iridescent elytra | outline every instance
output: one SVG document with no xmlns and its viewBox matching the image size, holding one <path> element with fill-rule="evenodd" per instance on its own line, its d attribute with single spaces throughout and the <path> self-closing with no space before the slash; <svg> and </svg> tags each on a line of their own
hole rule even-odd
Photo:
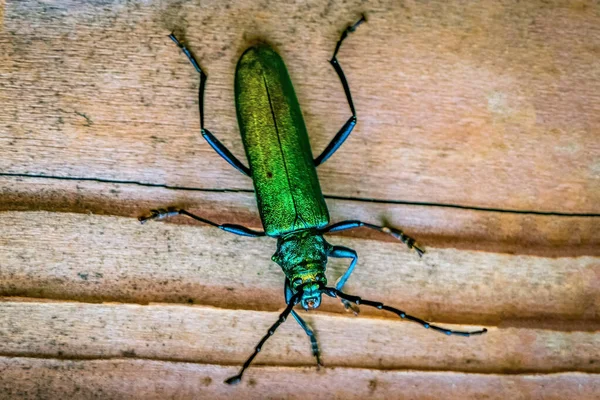
<svg viewBox="0 0 600 400">
<path fill-rule="evenodd" d="M 330 61 L 342 84 L 352 114 L 318 157 L 313 158 L 306 126 L 288 71 L 280 55 L 269 45 L 262 43 L 248 48 L 238 61 L 235 78 L 235 102 L 238 122 L 249 166 L 244 166 L 204 125 L 204 107 L 203 98 L 207 77 L 190 51 L 173 34 L 169 36 L 184 53 L 200 75 L 199 108 L 201 133 L 210 145 L 223 159 L 252 180 L 263 227 L 262 231 L 235 224 L 219 224 L 179 208 L 151 210 L 151 215 L 139 218 L 142 223 L 177 215 L 184 215 L 234 234 L 249 237 L 271 236 L 277 239 L 277 250 L 271 259 L 281 266 L 285 276 L 284 293 L 286 308 L 258 344 L 237 375 L 225 380 L 229 385 L 240 382 L 243 374 L 266 341 L 287 318 L 291 314 L 308 336 L 317 365 L 321 365 L 319 347 L 312 329 L 293 308 L 299 303 L 306 310 L 318 308 L 321 302 L 321 294 L 340 298 L 345 308 L 356 311 L 360 304 L 392 312 L 400 317 L 447 335 L 471 336 L 486 333 L 486 328 L 470 332 L 446 329 L 432 324 L 392 307 L 345 293 L 341 291 L 354 269 L 358 260 L 357 253 L 350 248 L 329 244 L 322 235 L 360 227 L 364 227 L 388 234 L 401 241 L 422 256 L 424 252 L 413 239 L 396 228 L 376 225 L 356 220 L 348 220 L 330 224 L 328 210 L 315 169 L 334 154 L 349 136 L 358 120 L 347 80 L 336 56 L 345 38 L 366 20 L 363 14 L 358 21 L 345 29 L 337 43 Z M 351 259 L 350 265 L 333 287 L 328 287 L 325 274 L 328 257 Z"/>
<path fill-rule="evenodd" d="M 295 92 L 285 64 L 279 54 L 266 44 L 260 44 L 245 50 L 237 65 L 235 79 L 235 93 L 237 117 L 246 153 L 249 163 L 262 222 L 266 235 L 277 237 L 293 232 L 311 229 L 323 229 L 329 222 L 329 214 L 320 186 L 305 124 Z"/>
</svg>

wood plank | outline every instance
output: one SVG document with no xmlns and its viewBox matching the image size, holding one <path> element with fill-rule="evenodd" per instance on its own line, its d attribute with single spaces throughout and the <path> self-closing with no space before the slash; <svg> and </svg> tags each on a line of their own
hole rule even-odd
<svg viewBox="0 0 600 400">
<path fill-rule="evenodd" d="M 0 294 L 7 296 L 25 296 L 82 301 L 157 302 L 194 303 L 234 309 L 278 310 L 283 304 L 283 272 L 269 259 L 275 250 L 275 241 L 269 238 L 252 239 L 235 236 L 211 227 L 154 223 L 142 226 L 131 218 L 43 212 L 0 212 L 3 233 L 0 237 Z M 347 292 L 401 307 L 408 312 L 424 318 L 442 322 L 534 327 L 567 330 L 597 330 L 600 317 L 600 258 L 589 256 L 551 258 L 450 249 L 429 248 L 425 258 L 420 259 L 398 242 L 386 242 L 335 236 L 329 241 L 356 249 L 360 258 L 359 264 L 346 287 Z M 328 265 L 328 279 L 333 283 L 347 267 L 347 261 L 332 259 Z M 325 311 L 344 313 L 338 302 L 322 305 Z M 361 312 L 366 315 L 380 315 L 379 311 L 363 307 Z"/>
<path fill-rule="evenodd" d="M 545 375 L 490 375 L 432 372 L 365 370 L 367 369 L 327 368 L 317 372 L 307 368 L 288 368 L 258 367 L 248 371 L 246 381 L 235 387 L 226 386 L 220 382 L 238 370 L 234 367 L 201 364 L 162 362 L 143 360 L 104 360 L 82 361 L 0 357 L 0 397 L 16 399 L 41 399 L 63 397 L 74 399 L 104 398 L 119 399 L 191 399 L 204 398 L 219 399 L 242 398 L 253 399 L 276 398 L 302 399 L 318 397 L 324 399 L 431 399 L 466 400 L 470 399 L 559 400 L 574 398 L 582 400 L 595 399 L 600 391 L 600 379 L 597 374 L 565 373 Z M 312 384 L 307 384 L 307 376 Z"/>
<path fill-rule="evenodd" d="M 238 2 L 76 2 L 27 0 L 0 5 L 0 129 L 0 398 L 266 398 L 419 398 L 586 399 L 600 396 L 600 90 L 600 8 L 596 2 L 490 0 L 474 3 L 370 1 L 349 0 L 342 8 L 319 2 L 293 4 Z M 208 74 L 206 126 L 244 160 L 233 105 L 233 69 L 243 49 L 258 40 L 268 40 L 283 54 L 295 84 L 316 154 L 350 115 L 339 80 L 327 62 L 342 29 L 364 11 L 370 19 L 344 45 L 339 56 L 352 88 L 359 119 L 355 133 L 319 173 L 333 220 L 358 219 L 401 227 L 424 244 L 428 252 L 422 260 L 388 236 L 361 230 L 327 240 L 357 249 L 361 261 L 346 291 L 398 306 L 412 314 L 443 324 L 468 324 L 489 327 L 490 333 L 476 338 L 446 337 L 363 306 L 359 318 L 344 312 L 338 301 L 328 298 L 318 312 L 305 314 L 318 336 L 327 368 L 316 371 L 305 335 L 291 319 L 266 346 L 241 386 L 231 389 L 220 382 L 236 371 L 283 306 L 281 270 L 269 259 L 276 246 L 272 239 L 246 240 L 181 218 L 140 226 L 134 218 L 155 207 L 183 206 L 217 221 L 260 227 L 250 180 L 230 169 L 200 137 L 197 104 L 198 76 L 167 36 L 173 29 L 188 42 Z M 348 266 L 343 260 L 330 260 L 328 275 L 332 283 Z"/>
<path fill-rule="evenodd" d="M 414 237 L 425 247 L 450 248 L 549 257 L 600 256 L 600 217 L 526 214 L 387 203 L 364 202 L 329 198 L 327 202 L 332 221 L 355 219 L 398 227 Z M 172 206 L 187 208 L 219 223 L 237 223 L 257 229 L 262 229 L 254 196 L 247 192 L 219 192 L 192 190 L 180 190 L 131 184 L 124 184 L 89 181 L 0 176 L 0 211 L 35 211 L 39 210 L 87 213 L 135 217 L 146 214 L 150 209 Z M 395 242 L 393 238 L 364 229 L 343 233 L 347 236 L 383 241 Z M 172 218 L 167 222 L 179 224 L 196 223 L 186 218 Z"/>
<path fill-rule="evenodd" d="M 264 312 L 249 310 L 232 310 L 198 306 L 155 304 L 148 305 L 92 304 L 61 302 L 16 302 L 9 299 L 1 302 L 0 329 L 0 356 L 27 356 L 76 359 L 117 358 L 130 357 L 163 361 L 177 361 L 241 365 L 278 316 L 278 312 Z M 426 330 L 417 324 L 404 322 L 399 319 L 386 319 L 366 317 L 355 318 L 324 313 L 313 313 L 306 317 L 318 336 L 324 363 L 329 367 L 354 367 L 374 369 L 407 369 L 489 373 L 567 372 L 600 372 L 600 334 L 596 332 L 565 332 L 539 329 L 490 327 L 487 335 L 475 337 L 452 337 Z M 310 352 L 309 339 L 291 317 L 265 345 L 256 360 L 257 364 L 288 366 L 313 366 L 315 362 Z M 455 328 L 472 329 L 468 325 Z"/>
<path fill-rule="evenodd" d="M 248 44 L 262 37 L 278 47 L 291 70 L 316 154 L 350 115 L 341 86 L 328 60 L 341 30 L 365 11 L 370 19 L 344 46 L 339 56 L 352 88 L 359 117 L 358 127 L 341 151 L 319 170 L 325 193 L 336 196 L 414 201 L 510 209 L 600 214 L 599 130 L 600 122 L 600 15 L 596 2 L 491 1 L 472 3 L 372 1 L 368 5 L 352 0 L 339 7 L 319 3 L 295 4 L 236 2 L 227 5 L 166 2 L 54 2 L 12 1 L 6 4 L 0 44 L 6 51 L 1 59 L 0 171 L 4 173 L 100 178 L 215 189 L 251 189 L 251 182 L 232 169 L 213 152 L 198 134 L 197 74 L 167 37 L 172 28 L 185 37 L 208 73 L 206 124 L 238 156 L 244 155 L 235 120 L 232 89 L 234 64 Z"/>
</svg>

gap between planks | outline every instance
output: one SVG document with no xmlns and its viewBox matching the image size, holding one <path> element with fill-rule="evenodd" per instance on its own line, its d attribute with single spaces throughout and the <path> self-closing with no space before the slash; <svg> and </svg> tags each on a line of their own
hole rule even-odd
<svg viewBox="0 0 600 400">
<path fill-rule="evenodd" d="M 176 363 L 138 360 L 82 361 L 48 360 L 0 357 L 0 397 L 40 398 L 67 397 L 75 399 L 96 397 L 118 399 L 142 399 L 146 400 L 170 398 L 185 399 L 209 398 L 216 399 L 229 399 L 233 397 L 260 399 L 267 397 L 299 399 L 313 398 L 376 399 L 404 398 L 419 399 L 442 398 L 452 400 L 486 399 L 542 400 L 562 400 L 575 397 L 582 400 L 594 399 L 600 389 L 600 377 L 595 374 L 571 373 L 523 375 L 484 375 L 441 372 L 385 371 L 343 368 L 324 368 L 317 372 L 312 368 L 269 367 L 257 366 L 247 372 L 245 378 L 238 386 L 223 385 L 223 380 L 237 372 L 238 368 L 206 364 Z"/>
<path fill-rule="evenodd" d="M 224 364 L 241 364 L 277 317 L 278 313 L 241 310 L 230 310 L 196 306 L 190 307 L 159 305 L 144 306 L 134 305 L 28 302 L 2 302 L 0 320 L 0 355 L 80 359 L 135 357 L 144 359 Z M 468 338 L 447 336 L 399 319 L 351 318 L 315 312 L 306 317 L 318 336 L 324 364 L 333 367 L 356 367 L 376 369 L 406 369 L 493 373 L 563 372 L 567 371 L 600 372 L 600 335 L 596 332 L 560 332 L 537 329 L 493 328 L 485 335 Z M 257 360 L 258 364 L 305 366 L 314 366 L 307 337 L 291 318 L 267 343 Z"/>
<path fill-rule="evenodd" d="M 142 226 L 130 218 L 62 213 L 32 212 L 0 212 L 3 235 L 0 239 L 0 256 L 3 262 L 0 272 L 0 294 L 5 295 L 98 302 L 110 301 L 138 303 L 158 302 L 202 304 L 234 309 L 278 310 L 283 303 L 283 273 L 269 258 L 276 248 L 271 238 L 241 238 L 210 227 L 156 223 Z M 560 330 L 595 329 L 600 313 L 597 279 L 600 263 L 598 257 L 585 256 L 552 258 L 433 248 L 421 259 L 397 242 L 386 242 L 333 236 L 330 242 L 355 248 L 359 255 L 359 264 L 345 291 L 391 305 L 427 320 L 478 325 L 547 327 Z M 347 261 L 333 259 L 328 265 L 328 279 L 333 283 L 347 267 Z M 336 301 L 323 304 L 323 311 L 343 312 Z M 362 307 L 361 312 L 368 315 L 382 315 L 378 310 Z"/>
<path fill-rule="evenodd" d="M 514 254 L 527 254 L 548 257 L 600 255 L 600 231 L 597 227 L 600 217 L 517 214 L 459 209 L 433 206 L 421 206 L 364 202 L 335 199 L 327 199 L 332 221 L 355 219 L 398 227 L 414 237 L 425 247 L 452 248 Z M 151 209 L 172 206 L 187 208 L 220 223 L 236 223 L 259 229 L 261 225 L 253 192 L 203 192 L 90 181 L 56 180 L 0 176 L 0 211 L 27 211 L 42 210 L 60 212 L 73 212 L 123 216 L 135 218 L 145 214 Z M 395 242 L 389 236 L 362 229 L 340 235 L 367 238 L 380 241 Z M 167 222 L 190 224 L 195 222 L 184 218 L 174 218 Z"/>
<path fill-rule="evenodd" d="M 97 177 L 188 186 L 251 188 L 251 184 L 216 155 L 199 135 L 197 74 L 167 36 L 174 28 L 181 32 L 209 75 L 206 96 L 206 123 L 237 156 L 244 154 L 235 119 L 233 75 L 238 57 L 256 38 L 268 38 L 285 58 L 303 108 L 313 150 L 322 150 L 350 114 L 343 89 L 328 61 L 343 28 L 364 11 L 370 20 L 346 41 L 339 56 L 354 96 L 360 123 L 345 144 L 318 172 L 325 192 L 337 195 L 471 205 L 494 208 L 554 210 L 598 213 L 599 197 L 596 130 L 600 106 L 596 63 L 599 19 L 594 7 L 557 3 L 508 1 L 501 6 L 490 0 L 457 7 L 438 1 L 410 4 L 384 0 L 367 5 L 355 0 L 342 7 L 233 3 L 227 9 L 162 2 L 103 5 L 88 1 L 73 12 L 57 3 L 49 10 L 35 2 L 10 2 L 6 8 L 6 56 L 1 62 L 8 75 L 0 121 L 0 168 L 3 172 Z M 75 31 L 78 40 L 63 40 Z M 48 21 L 49 11 L 58 17 Z"/>
</svg>

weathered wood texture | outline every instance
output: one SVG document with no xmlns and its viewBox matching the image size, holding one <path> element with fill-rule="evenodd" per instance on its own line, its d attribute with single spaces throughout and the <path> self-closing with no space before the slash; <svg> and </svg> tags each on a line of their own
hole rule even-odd
<svg viewBox="0 0 600 400">
<path fill-rule="evenodd" d="M 307 368 L 277 368 L 259 367 L 254 370 L 262 379 L 251 378 L 251 391 L 243 387 L 231 388 L 219 382 L 237 371 L 234 367 L 138 360 L 116 360 L 70 361 L 11 358 L 0 358 L 0 370 L 6 375 L 6 380 L 0 381 L 0 391 L 13 398 L 42 398 L 50 390 L 68 398 L 153 399 L 177 398 L 184 399 L 208 398 L 213 399 L 247 398 L 252 399 L 279 398 L 301 399 L 312 398 L 347 399 L 388 399 L 392 398 L 421 399 L 466 399 L 557 400 L 594 398 L 600 389 L 600 383 L 592 376 L 579 373 L 563 373 L 547 375 L 495 375 L 461 374 L 439 372 L 391 371 L 335 368 L 322 370 L 317 373 Z M 11 380 L 22 380 L 24 375 L 28 378 L 19 389 L 7 384 Z"/>
<path fill-rule="evenodd" d="M 240 238 L 213 228 L 156 223 L 142 227 L 131 218 L 86 216 L 77 214 L 55 214 L 39 213 L 0 213 L 0 224 L 3 228 L 2 248 L 1 291 L 7 295 L 50 298 L 55 300 L 151 302 L 191 302 L 235 309 L 244 308 L 275 311 L 282 306 L 282 274 L 280 268 L 270 260 L 275 242 L 268 238 L 256 239 Z M 420 259 L 396 242 L 388 242 L 332 237 L 330 241 L 357 249 L 361 263 L 347 284 L 348 292 L 358 292 L 366 298 L 377 298 L 437 321 L 514 325 L 522 324 L 524 320 L 546 320 L 532 322 L 530 328 L 542 323 L 568 330 L 571 325 L 583 322 L 597 324 L 600 320 L 600 297 L 598 293 L 599 258 L 587 256 L 551 258 L 449 249 L 428 248 L 427 258 Z M 332 259 L 329 264 L 330 280 L 336 280 L 346 268 L 348 261 Z M 335 306 L 324 305 L 322 309 L 340 312 L 336 302 Z M 364 314 L 381 315 L 375 310 L 363 309 Z"/>
<path fill-rule="evenodd" d="M 0 228 L 0 398 L 229 398 L 594 399 L 600 395 L 600 3 L 591 1 L 398 2 L 393 0 L 302 3 L 195 1 L 24 1 L 0 3 Z M 463 328 L 488 327 L 488 335 L 474 338 L 446 337 L 363 306 L 359 318 L 344 312 L 338 301 L 326 300 L 319 311 L 305 316 L 317 333 L 327 368 L 316 372 L 305 333 L 290 319 L 269 342 L 240 387 L 229 388 L 221 380 L 235 372 L 283 307 L 283 278 L 279 267 L 270 261 L 274 240 L 240 238 L 181 218 L 140 226 L 134 218 L 157 206 L 181 205 L 218 222 L 261 227 L 249 180 L 232 169 L 211 150 L 200 136 L 197 103 L 198 75 L 167 36 L 172 29 L 187 41 L 209 76 L 206 97 L 206 126 L 244 160 L 233 104 L 233 71 L 240 54 L 250 43 L 266 39 L 281 52 L 295 84 L 315 154 L 321 150 L 350 115 L 341 86 L 328 60 L 342 29 L 364 12 L 370 20 L 346 41 L 339 56 L 354 96 L 360 123 L 345 145 L 318 172 L 333 220 L 358 219 L 401 227 L 424 244 L 428 252 L 422 260 L 391 238 L 363 230 L 329 237 L 330 242 L 356 248 L 360 263 L 347 285 L 348 292 L 377 299 L 431 321 Z M 344 260 L 330 261 L 329 281 L 337 279 L 348 265 Z"/>
<path fill-rule="evenodd" d="M 402 3 L 389 1 L 337 5 L 318 2 L 296 4 L 210 1 L 206 2 L 56 2 L 16 1 L 7 3 L 2 37 L 3 75 L 0 166 L 3 172 L 123 180 L 202 188 L 251 188 L 251 182 L 220 160 L 198 134 L 197 73 L 166 36 L 172 29 L 184 36 L 209 75 L 206 97 L 206 124 L 235 154 L 243 155 L 233 107 L 233 69 L 238 58 L 251 41 L 264 38 L 277 47 L 288 64 L 305 115 L 313 147 L 320 151 L 350 115 L 339 81 L 328 61 L 341 30 L 364 11 L 370 19 L 344 46 L 339 57 L 352 87 L 360 123 L 342 152 L 319 169 L 325 193 L 339 196 L 444 203 L 508 209 L 600 213 L 600 177 L 598 127 L 600 123 L 600 13 L 595 2 L 515 2 L 511 1 Z"/>
</svg>

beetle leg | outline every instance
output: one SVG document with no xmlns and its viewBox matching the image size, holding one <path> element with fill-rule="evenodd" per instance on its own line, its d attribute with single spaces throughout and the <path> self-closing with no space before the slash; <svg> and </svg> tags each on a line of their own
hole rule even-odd
<svg viewBox="0 0 600 400">
<path fill-rule="evenodd" d="M 182 209 L 158 209 L 156 210 L 151 210 L 151 215 L 143 217 L 138 217 L 139 221 L 143 224 L 149 220 L 160 220 L 171 216 L 184 215 L 199 221 L 237 235 L 251 237 L 260 237 L 265 236 L 265 231 L 256 231 L 240 225 L 230 224 L 218 224 L 207 219 L 197 216 Z"/>
<path fill-rule="evenodd" d="M 312 355 L 316 358 L 317 368 L 323 366 L 320 357 L 320 352 L 317 340 L 315 335 L 306 322 L 298 315 L 296 311 L 292 310 L 291 314 L 308 336 L 310 340 L 311 344 Z"/>
<path fill-rule="evenodd" d="M 191 52 L 175 37 L 172 32 L 169 36 L 173 41 L 182 51 L 200 75 L 199 100 L 200 125 L 202 135 L 212 148 L 225 160 L 231 165 L 245 175 L 250 176 L 250 169 L 237 159 L 209 130 L 204 128 L 204 103 L 203 98 L 207 76 L 203 71 Z"/>
<path fill-rule="evenodd" d="M 334 137 L 324 150 L 314 161 L 315 166 L 318 166 L 323 163 L 337 151 L 339 147 L 343 144 L 352 131 L 357 122 L 357 117 L 350 90 L 346 77 L 337 59 L 337 54 L 343 41 L 348 35 L 350 33 L 354 32 L 360 24 L 367 20 L 363 14 L 358 21 L 352 25 L 347 27 L 342 34 L 336 45 L 333 56 L 330 61 L 331 64 L 334 68 L 343 86 L 347 101 L 351 110 L 352 115 Z"/>
<path fill-rule="evenodd" d="M 308 336 L 310 340 L 311 344 L 312 355 L 316 358 L 317 364 L 317 368 L 323 366 L 320 359 L 320 352 L 316 336 L 305 321 L 296 313 L 296 311 L 292 310 L 291 314 Z M 284 288 L 285 298 L 286 304 L 289 304 L 290 299 L 294 296 L 291 290 L 289 281 L 290 280 L 286 279 Z"/>
<path fill-rule="evenodd" d="M 331 233 L 360 227 L 364 227 L 388 234 L 395 238 L 400 240 L 407 245 L 409 249 L 414 249 L 420 257 L 426 252 L 419 247 L 414 239 L 406 235 L 402 230 L 384 226 L 380 226 L 371 224 L 356 220 L 348 220 L 336 223 L 322 229 L 319 233 Z"/>
<path fill-rule="evenodd" d="M 332 246 L 328 254 L 329 257 L 340 258 L 351 258 L 352 260 L 349 267 L 344 274 L 340 277 L 335 286 L 336 290 L 341 290 L 350 276 L 353 272 L 358 260 L 357 254 L 355 250 L 342 246 Z M 356 316 L 359 312 L 359 307 L 344 299 L 340 298 L 342 303 L 347 311 L 351 309 Z"/>
</svg>

